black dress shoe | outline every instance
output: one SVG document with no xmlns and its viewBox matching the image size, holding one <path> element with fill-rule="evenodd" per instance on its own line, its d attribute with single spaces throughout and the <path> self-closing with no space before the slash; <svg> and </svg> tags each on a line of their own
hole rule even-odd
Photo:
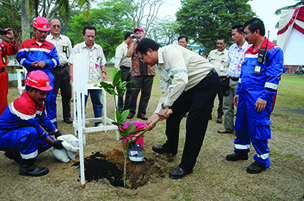
<svg viewBox="0 0 304 201">
<path fill-rule="evenodd" d="M 255 162 L 251 164 L 251 165 L 247 167 L 246 171 L 251 174 L 256 174 L 260 173 L 266 169 L 268 167 L 265 167 L 261 165 L 257 162 L 255 160 Z"/>
<path fill-rule="evenodd" d="M 130 113 L 129 114 L 127 117 L 127 119 L 132 119 L 134 116 L 134 114 Z"/>
<path fill-rule="evenodd" d="M 65 120 L 64 118 L 64 122 L 68 124 L 72 124 L 73 122 L 74 121 L 70 118 L 66 118 Z"/>
<path fill-rule="evenodd" d="M 147 116 L 143 114 L 144 115 L 137 116 L 137 118 L 139 118 L 143 120 L 148 120 L 148 117 Z"/>
<path fill-rule="evenodd" d="M 221 124 L 222 122 L 222 118 L 217 118 L 217 119 L 216 123 Z"/>
<path fill-rule="evenodd" d="M 230 154 L 226 156 L 226 160 L 231 161 L 246 160 L 248 160 L 248 153 L 246 152 L 235 152 L 234 154 Z"/>
<path fill-rule="evenodd" d="M 163 145 L 154 145 L 152 148 L 153 151 L 160 154 L 167 153 L 169 154 L 170 152 L 163 147 Z"/>
<path fill-rule="evenodd" d="M 169 178 L 174 179 L 179 179 L 185 177 L 187 175 L 192 173 L 192 169 L 191 171 L 185 171 L 181 168 L 178 166 L 178 167 L 172 170 L 169 174 Z"/>
</svg>

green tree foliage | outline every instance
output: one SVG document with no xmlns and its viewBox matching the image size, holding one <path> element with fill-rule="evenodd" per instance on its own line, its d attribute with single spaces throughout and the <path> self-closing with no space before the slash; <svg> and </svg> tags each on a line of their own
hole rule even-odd
<svg viewBox="0 0 304 201">
<path fill-rule="evenodd" d="M 247 4 L 249 0 L 203 0 L 205 1 L 197 0 L 181 0 L 182 8 L 176 13 L 177 21 L 181 27 L 178 30 L 180 34 L 184 34 L 188 35 L 190 40 L 192 40 L 196 43 L 201 44 L 205 47 L 207 53 L 216 48 L 215 46 L 217 37 L 222 36 L 226 38 L 228 45 L 230 45 L 233 43 L 231 39 L 231 29 L 234 25 L 243 24 L 248 20 L 255 16 L 255 14 L 252 10 L 250 4 Z"/>
<path fill-rule="evenodd" d="M 124 40 L 124 36 L 127 31 L 132 27 L 132 22 L 129 18 L 125 17 L 124 12 L 119 12 L 120 10 L 115 6 L 106 2 L 105 2 L 98 5 L 98 8 L 92 9 L 88 18 L 86 18 L 81 14 L 73 16 L 70 21 L 69 25 L 72 31 L 68 33 L 68 35 L 75 45 L 84 41 L 82 36 L 82 32 L 83 28 L 87 25 L 91 25 L 95 26 L 97 30 L 96 34 L 95 41 L 98 45 L 102 46 L 106 58 L 110 58 L 114 56 L 116 47 Z"/>
<path fill-rule="evenodd" d="M 166 45 L 171 44 L 178 38 L 177 30 L 179 26 L 179 24 L 174 20 L 170 18 L 165 18 L 163 19 L 159 19 L 150 25 L 150 30 L 148 34 L 147 33 L 147 37 L 151 38 L 157 42 L 157 43 L 166 44 Z"/>
</svg>

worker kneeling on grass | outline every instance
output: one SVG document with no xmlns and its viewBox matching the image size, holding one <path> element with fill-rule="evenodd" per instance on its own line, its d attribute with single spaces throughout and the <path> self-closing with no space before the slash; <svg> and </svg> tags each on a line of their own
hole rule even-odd
<svg viewBox="0 0 304 201">
<path fill-rule="evenodd" d="M 49 78 L 43 71 L 37 70 L 29 73 L 25 81 L 26 87 L 26 91 L 21 96 L 16 99 L 8 106 L 0 117 L 0 150 L 5 151 L 5 156 L 15 161 L 20 164 L 19 174 L 29 176 L 41 176 L 46 175 L 49 171 L 47 167 L 39 167 L 34 164 L 35 159 L 39 154 L 53 146 L 55 148 L 59 149 L 63 148 L 62 141 L 58 140 L 54 141 L 54 139 L 45 132 L 41 127 L 41 126 L 46 130 L 53 133 L 56 138 L 62 134 L 60 132 L 45 114 L 44 109 L 44 101 L 46 98 L 48 92 L 52 89 Z"/>
</svg>

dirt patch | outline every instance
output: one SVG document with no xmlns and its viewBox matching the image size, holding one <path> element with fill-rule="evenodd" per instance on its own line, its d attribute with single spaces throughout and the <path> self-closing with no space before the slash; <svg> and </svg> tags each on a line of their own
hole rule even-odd
<svg viewBox="0 0 304 201">
<path fill-rule="evenodd" d="M 115 149 L 109 152 L 108 152 L 106 156 L 100 153 L 101 152 L 92 153 L 92 155 L 84 159 L 85 173 L 85 177 L 87 182 L 96 181 L 105 178 L 109 180 L 110 184 L 116 187 L 123 187 L 123 178 L 124 160 L 123 151 Z M 128 158 L 127 165 L 127 174 L 126 187 L 131 189 L 135 189 L 146 184 L 151 180 L 166 176 L 165 175 L 164 172 L 161 167 L 162 167 L 157 161 L 152 159 L 148 159 L 143 162 L 138 163 L 132 162 Z M 79 170 L 79 162 L 75 162 L 72 166 L 78 166 Z"/>
</svg>

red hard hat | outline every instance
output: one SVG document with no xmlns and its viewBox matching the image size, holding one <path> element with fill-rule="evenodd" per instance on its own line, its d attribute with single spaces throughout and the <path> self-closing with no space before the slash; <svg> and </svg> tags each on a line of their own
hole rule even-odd
<svg viewBox="0 0 304 201">
<path fill-rule="evenodd" d="M 47 19 L 43 17 L 37 16 L 39 17 L 35 18 L 33 25 L 33 27 L 34 27 L 39 30 L 42 31 L 49 31 L 50 29 L 49 23 Z"/>
<path fill-rule="evenodd" d="M 40 90 L 43 91 L 49 91 L 53 89 L 54 88 L 50 85 L 50 81 L 48 76 L 47 75 L 47 74 L 40 70 L 34 70 L 36 71 L 31 71 L 27 76 L 25 82 L 26 85 Z"/>
</svg>

